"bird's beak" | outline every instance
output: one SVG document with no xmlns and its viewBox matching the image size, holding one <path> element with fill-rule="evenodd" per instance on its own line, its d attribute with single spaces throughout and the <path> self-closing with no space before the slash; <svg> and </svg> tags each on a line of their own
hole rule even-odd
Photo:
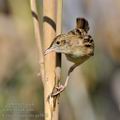
<svg viewBox="0 0 120 120">
<path fill-rule="evenodd" d="M 47 54 L 54 51 L 54 48 L 51 47 L 51 48 L 46 49 L 44 53 L 44 55 L 48 55 Z"/>
</svg>

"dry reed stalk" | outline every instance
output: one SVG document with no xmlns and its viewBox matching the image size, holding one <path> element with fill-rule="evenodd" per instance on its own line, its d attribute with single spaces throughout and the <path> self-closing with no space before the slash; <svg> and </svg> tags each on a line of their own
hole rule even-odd
<svg viewBox="0 0 120 120">
<path fill-rule="evenodd" d="M 51 53 L 45 56 L 45 77 L 44 92 L 44 96 L 45 112 L 45 120 L 58 120 L 58 110 L 56 107 L 54 110 L 54 98 L 52 97 L 51 96 L 49 100 L 48 97 L 52 93 L 55 83 L 55 75 L 56 59 L 56 55 L 55 53 Z M 44 21 L 43 25 L 44 41 L 45 49 L 48 48 L 51 43 L 55 37 L 56 35 L 56 0 L 44 0 L 43 3 L 43 9 Z"/>
<path fill-rule="evenodd" d="M 44 58 L 42 46 L 40 30 L 40 24 L 38 19 L 38 15 L 36 6 L 36 2 L 35 0 L 31 0 L 31 7 L 33 18 L 34 29 L 36 42 L 38 50 L 39 56 L 40 67 L 40 71 L 42 79 L 42 80 L 44 87 L 44 96 L 45 114 L 45 120 L 58 120 L 58 105 L 57 103 L 55 107 L 54 104 L 54 102 L 58 102 L 58 98 L 54 101 L 55 98 L 51 96 L 49 100 L 48 97 L 52 92 L 56 81 L 56 77 L 57 74 L 57 81 L 61 80 L 60 79 L 61 61 L 61 54 L 59 54 L 58 53 L 57 58 L 55 53 L 52 53 L 46 56 L 45 55 L 45 60 Z M 43 21 L 44 44 L 45 50 L 50 45 L 56 35 L 61 34 L 61 30 L 62 6 L 62 0 L 58 0 L 57 3 L 57 33 L 56 30 L 56 0 L 44 0 L 43 3 L 43 7 L 44 23 Z M 55 76 L 55 68 L 56 70 L 56 74 Z M 44 67 L 44 63 L 45 61 L 45 65 Z"/>
<path fill-rule="evenodd" d="M 42 46 L 41 33 L 40 29 L 40 25 L 38 17 L 37 9 L 36 4 L 36 0 L 30 0 L 31 9 L 33 21 L 34 29 L 35 38 L 38 52 L 38 59 L 40 67 L 39 66 L 40 69 L 40 71 L 41 79 L 44 86 L 44 71 L 45 73 L 44 64 L 44 58 Z"/>
</svg>

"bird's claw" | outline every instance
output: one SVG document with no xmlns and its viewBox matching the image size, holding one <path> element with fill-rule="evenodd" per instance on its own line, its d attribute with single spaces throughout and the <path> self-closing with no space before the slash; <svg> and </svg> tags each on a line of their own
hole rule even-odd
<svg viewBox="0 0 120 120">
<path fill-rule="evenodd" d="M 55 87 L 56 89 L 57 90 L 50 95 L 53 97 L 59 95 L 60 93 L 64 91 L 65 87 L 64 85 L 62 85 Z"/>
</svg>

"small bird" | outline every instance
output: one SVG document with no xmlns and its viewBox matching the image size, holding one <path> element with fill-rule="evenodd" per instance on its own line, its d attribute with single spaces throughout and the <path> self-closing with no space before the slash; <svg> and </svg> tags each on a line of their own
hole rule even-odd
<svg viewBox="0 0 120 120">
<path fill-rule="evenodd" d="M 45 55 L 53 51 L 55 51 L 57 53 L 64 53 L 68 60 L 74 63 L 70 68 L 68 72 L 68 74 L 64 85 L 61 85 L 56 88 L 57 90 L 57 92 L 52 95 L 55 96 L 61 93 L 66 87 L 68 83 L 68 81 L 70 77 L 71 72 L 78 66 L 84 62 L 89 58 L 94 55 L 94 42 L 91 36 L 91 35 L 88 34 L 89 29 L 89 25 L 87 20 L 83 18 L 77 18 L 76 21 L 76 28 L 69 32 L 65 34 L 61 34 L 55 37 L 49 48 L 46 50 L 45 51 Z"/>
</svg>

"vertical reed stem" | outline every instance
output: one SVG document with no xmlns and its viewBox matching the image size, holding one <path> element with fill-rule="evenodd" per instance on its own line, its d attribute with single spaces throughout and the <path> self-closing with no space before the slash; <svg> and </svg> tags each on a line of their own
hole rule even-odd
<svg viewBox="0 0 120 120">
<path fill-rule="evenodd" d="M 51 96 L 48 100 L 48 98 L 51 94 L 53 90 L 55 83 L 55 75 L 56 59 L 56 55 L 55 53 L 51 53 L 45 56 L 45 77 L 44 92 L 44 96 L 45 112 L 45 120 L 58 120 L 58 110 L 56 107 L 54 110 L 54 98 L 52 97 Z M 45 49 L 48 48 L 55 37 L 56 35 L 56 0 L 44 0 L 43 3 L 43 9 L 44 21 L 43 25 L 44 41 L 44 45 Z"/>
<path fill-rule="evenodd" d="M 36 0 L 30 0 L 31 9 L 33 21 L 34 28 L 34 32 L 35 36 L 36 44 L 38 52 L 38 59 L 40 67 L 39 66 L 40 70 L 40 73 L 41 79 L 43 83 L 44 86 L 44 71 L 45 73 L 44 66 L 44 58 L 42 46 L 41 33 L 40 25 L 38 17 L 37 9 L 36 4 Z"/>
</svg>

